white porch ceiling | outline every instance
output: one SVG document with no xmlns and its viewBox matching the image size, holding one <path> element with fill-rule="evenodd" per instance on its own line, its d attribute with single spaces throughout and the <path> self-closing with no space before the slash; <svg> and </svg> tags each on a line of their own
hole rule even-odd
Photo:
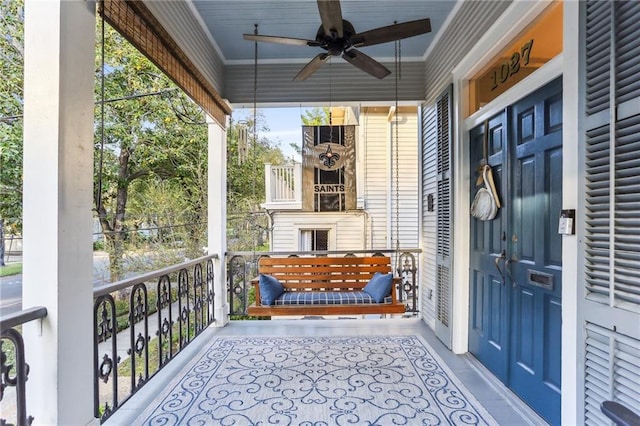
<svg viewBox="0 0 640 426">
<path fill-rule="evenodd" d="M 313 105 L 336 102 L 368 103 L 401 101 L 415 104 L 433 99 L 447 83 L 451 70 L 469 51 L 510 4 L 510 0 L 341 0 L 342 17 L 354 26 L 356 33 L 408 21 L 430 18 L 431 33 L 401 40 L 401 64 L 397 86 L 394 80 L 394 42 L 357 48 L 392 71 L 392 75 L 380 80 L 360 70 L 336 56 L 305 81 L 292 81 L 302 67 L 324 49 L 319 48 L 258 42 L 258 57 L 257 90 L 254 84 L 254 42 L 244 40 L 243 33 L 253 33 L 255 23 L 260 34 L 314 40 L 321 22 L 316 0 L 143 0 L 151 12 L 220 95 L 234 105 L 244 105 L 254 100 L 263 105 Z"/>
</svg>

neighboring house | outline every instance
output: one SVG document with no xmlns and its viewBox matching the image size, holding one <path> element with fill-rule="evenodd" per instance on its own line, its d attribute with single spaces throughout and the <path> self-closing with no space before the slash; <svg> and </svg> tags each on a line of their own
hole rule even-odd
<svg viewBox="0 0 640 426">
<path fill-rule="evenodd" d="M 301 133 L 303 141 L 302 163 L 283 166 L 266 165 L 266 201 L 263 206 L 269 213 L 271 220 L 271 251 L 358 250 L 412 248 L 418 247 L 419 181 L 418 107 L 400 107 L 397 116 L 392 106 L 360 108 L 334 108 L 332 112 L 332 125 L 320 126 L 303 126 Z"/>
</svg>

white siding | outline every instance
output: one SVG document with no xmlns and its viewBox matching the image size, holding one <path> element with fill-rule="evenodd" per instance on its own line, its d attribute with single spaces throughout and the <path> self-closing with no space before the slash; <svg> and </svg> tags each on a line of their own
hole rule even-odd
<svg viewBox="0 0 640 426">
<path fill-rule="evenodd" d="M 300 82 L 292 80 L 305 63 L 286 63 L 280 64 L 258 63 L 258 95 L 260 103 L 297 103 L 348 102 L 392 102 L 395 98 L 395 79 L 391 77 L 380 80 L 368 76 L 360 70 L 341 60 L 337 60 L 329 66 L 324 66 L 308 80 Z M 234 104 L 250 104 L 253 99 L 253 84 L 246 84 L 253 81 L 254 65 L 225 65 L 224 97 Z M 407 62 L 402 62 L 402 78 L 398 83 L 398 100 L 403 101 L 420 101 L 424 87 L 424 62 Z M 393 69 L 394 63 L 382 62 L 387 68 Z"/>
<path fill-rule="evenodd" d="M 391 184 L 388 155 L 390 150 L 389 145 L 388 132 L 387 109 L 385 108 L 379 113 L 366 112 L 361 115 L 360 124 L 360 131 L 363 136 L 359 141 L 365 145 L 364 177 L 365 181 L 365 209 L 370 216 L 370 223 L 369 248 L 392 248 L 391 241 L 387 241 L 388 234 L 387 215 L 390 188 Z"/>
<path fill-rule="evenodd" d="M 364 187 L 365 207 L 371 218 L 372 223 L 371 248 L 395 248 L 397 232 L 400 237 L 400 248 L 416 248 L 419 244 L 418 233 L 419 182 L 418 153 L 418 133 L 417 114 L 413 109 L 409 112 L 402 112 L 398 114 L 399 125 L 398 130 L 398 184 L 396 188 L 396 160 L 395 131 L 389 119 L 389 112 L 386 107 L 375 111 L 365 110 L 360 116 L 359 143 L 363 144 L 364 168 Z M 398 229 L 396 229 L 396 189 L 399 189 L 399 216 Z"/>
<path fill-rule="evenodd" d="M 436 116 L 436 109 L 434 105 L 424 105 L 422 111 L 422 204 L 422 231 L 420 247 L 422 249 L 421 262 L 419 266 L 421 295 L 420 309 L 423 314 L 423 318 L 430 327 L 435 328 L 435 308 L 436 266 L 437 214 L 435 208 L 437 188 L 436 169 L 437 162 L 436 147 L 437 139 Z M 427 199 L 430 193 L 434 198 L 434 210 L 429 213 Z"/>
<path fill-rule="evenodd" d="M 425 63 L 425 100 L 430 103 L 440 94 L 451 81 L 451 71 L 470 51 L 485 32 L 494 24 L 496 19 L 510 6 L 511 0 L 501 1 L 462 1 L 458 10 L 440 36 L 440 38 L 428 54 Z"/>
<path fill-rule="evenodd" d="M 392 141 L 391 164 L 393 186 L 391 190 L 392 222 L 392 247 L 396 248 L 396 239 L 399 233 L 399 248 L 414 248 L 419 246 L 418 226 L 419 196 L 419 179 L 418 120 L 416 112 L 407 113 L 402 112 L 398 114 L 399 125 L 398 130 L 398 172 L 397 176 L 398 184 L 396 189 L 396 141 L 395 126 L 391 125 L 391 132 L 390 136 Z M 400 220 L 396 224 L 396 210 Z M 399 195 L 396 201 L 396 191 Z"/>
<path fill-rule="evenodd" d="M 299 237 L 301 229 L 329 229 L 329 250 L 360 250 L 365 249 L 364 241 L 365 229 L 367 223 L 365 213 L 360 211 L 352 212 L 321 213 L 293 211 L 289 212 L 278 212 L 274 214 L 273 239 L 271 243 L 271 251 L 299 251 Z"/>
</svg>

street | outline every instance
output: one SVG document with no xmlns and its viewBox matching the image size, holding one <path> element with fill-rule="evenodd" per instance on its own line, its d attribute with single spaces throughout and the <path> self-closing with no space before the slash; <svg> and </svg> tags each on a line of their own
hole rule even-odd
<svg viewBox="0 0 640 426">
<path fill-rule="evenodd" d="M 5 277 L 0 277 L 0 316 L 19 311 L 21 310 L 22 286 L 22 274 Z"/>
<path fill-rule="evenodd" d="M 22 284 L 23 278 L 22 274 L 0 277 L 0 316 L 2 316 L 22 310 Z M 109 267 L 108 254 L 103 252 L 95 252 L 93 264 L 93 286 L 95 287 L 109 282 Z"/>
</svg>

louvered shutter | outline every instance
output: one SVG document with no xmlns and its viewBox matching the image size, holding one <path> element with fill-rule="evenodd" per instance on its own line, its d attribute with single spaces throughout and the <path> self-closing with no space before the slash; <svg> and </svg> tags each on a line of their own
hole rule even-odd
<svg viewBox="0 0 640 426">
<path fill-rule="evenodd" d="M 583 4 L 585 11 L 585 77 L 584 97 L 586 118 L 584 173 L 586 181 L 585 200 L 585 252 L 584 271 L 585 299 L 581 301 L 580 309 L 585 318 L 584 335 L 584 423 L 588 425 L 605 424 L 607 420 L 600 411 L 600 403 L 605 400 L 615 400 L 635 409 L 640 398 L 640 82 L 640 2 L 606 2 L 591 0 Z"/>
<path fill-rule="evenodd" d="M 437 121 L 436 108 L 433 103 L 423 103 L 420 111 L 421 115 L 421 126 L 422 196 L 422 237 L 421 246 L 422 250 L 420 271 L 421 287 L 421 311 L 426 322 L 435 328 L 436 308 L 434 296 L 437 278 L 436 255 L 437 225 L 437 216 L 435 210 L 437 187 L 436 177 L 437 171 L 437 157 L 436 153 L 437 139 Z"/>
<path fill-rule="evenodd" d="M 450 327 L 451 311 L 450 306 L 452 293 L 451 284 L 451 260 L 450 256 L 451 236 L 451 170 L 452 110 L 451 106 L 452 90 L 451 86 L 436 100 L 437 130 L 437 141 L 436 145 L 437 159 L 437 222 L 436 255 L 436 335 L 446 344 L 450 347 L 451 336 Z"/>
<path fill-rule="evenodd" d="M 603 327 L 588 323 L 585 330 L 586 337 L 585 342 L 586 347 L 585 356 L 585 399 L 586 403 L 585 412 L 585 424 L 602 425 L 608 423 L 607 419 L 600 411 L 600 403 L 605 400 L 616 400 L 632 409 L 636 409 L 640 400 L 640 368 L 640 341 L 620 334 Z"/>
</svg>

